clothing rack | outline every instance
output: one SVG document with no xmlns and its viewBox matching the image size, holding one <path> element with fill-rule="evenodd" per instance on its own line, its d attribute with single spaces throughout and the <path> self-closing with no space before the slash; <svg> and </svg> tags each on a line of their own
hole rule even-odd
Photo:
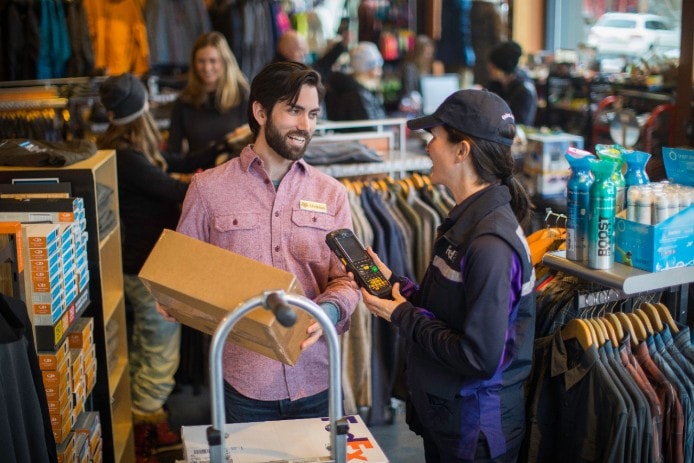
<svg viewBox="0 0 694 463">
<path fill-rule="evenodd" d="M 314 142 L 350 139 L 366 143 L 379 137 L 388 140 L 388 147 L 383 150 L 377 150 L 383 157 L 383 162 L 371 162 L 344 164 L 334 164 L 315 166 L 316 168 L 329 175 L 338 178 L 366 176 L 376 174 L 388 174 L 394 178 L 401 178 L 406 177 L 410 171 L 430 171 L 432 164 L 430 158 L 424 154 L 423 149 L 421 154 L 414 153 L 407 150 L 406 125 L 407 120 L 403 118 L 354 121 L 322 121 L 317 125 L 314 137 Z M 349 133 L 340 133 L 347 129 Z"/>
<path fill-rule="evenodd" d="M 49 98 L 45 99 L 28 100 L 18 101 L 0 101 L 0 111 L 6 111 L 30 110 L 39 109 L 62 109 L 67 107 L 69 101 L 65 98 Z"/>
<path fill-rule="evenodd" d="M 673 317 L 680 322 L 685 323 L 687 319 L 687 310 L 689 285 L 694 283 L 694 270 L 690 267 L 675 268 L 652 273 L 621 264 L 615 263 L 613 268 L 606 270 L 597 270 L 591 269 L 580 263 L 566 259 L 564 251 L 554 251 L 543 255 L 542 263 L 546 266 L 603 286 L 609 288 L 620 291 L 629 297 L 634 297 L 639 294 L 658 291 L 664 291 L 665 304 L 674 312 Z"/>
</svg>

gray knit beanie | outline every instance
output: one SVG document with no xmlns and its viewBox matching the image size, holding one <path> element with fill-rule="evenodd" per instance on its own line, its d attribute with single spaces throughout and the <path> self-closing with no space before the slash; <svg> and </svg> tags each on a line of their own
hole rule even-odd
<svg viewBox="0 0 694 463">
<path fill-rule="evenodd" d="M 127 73 L 110 77 L 101 84 L 99 90 L 101 102 L 110 114 L 110 122 L 116 125 L 123 125 L 132 122 L 143 114 L 147 107 L 147 93 L 145 87 L 141 81 L 130 73 Z"/>
</svg>

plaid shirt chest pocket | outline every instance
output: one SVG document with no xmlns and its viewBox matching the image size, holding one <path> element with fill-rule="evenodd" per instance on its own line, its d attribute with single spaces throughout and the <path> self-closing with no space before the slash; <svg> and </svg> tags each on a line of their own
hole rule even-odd
<svg viewBox="0 0 694 463">
<path fill-rule="evenodd" d="M 335 218 L 334 214 L 328 213 L 320 213 L 313 211 L 294 209 L 291 218 L 292 224 L 290 246 L 291 253 L 296 259 L 312 262 L 329 261 L 330 253 L 329 249 L 325 243 L 325 237 L 327 233 L 333 230 L 335 226 Z"/>
<path fill-rule="evenodd" d="M 260 228 L 260 216 L 256 213 L 236 213 L 232 214 L 215 216 L 211 232 L 211 242 L 225 249 L 242 254 L 247 257 L 257 260 L 262 260 L 263 251 L 262 244 L 267 245 L 266 241 L 258 238 L 258 232 Z"/>
</svg>

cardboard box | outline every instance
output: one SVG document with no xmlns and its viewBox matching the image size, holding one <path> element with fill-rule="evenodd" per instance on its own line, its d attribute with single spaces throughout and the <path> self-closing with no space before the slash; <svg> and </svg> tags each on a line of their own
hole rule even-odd
<svg viewBox="0 0 694 463">
<path fill-rule="evenodd" d="M 570 176 L 570 170 L 555 172 L 530 172 L 525 170 L 516 176 L 527 192 L 530 196 L 553 197 L 566 197 L 567 191 L 568 180 Z"/>
<path fill-rule="evenodd" d="M 54 243 L 58 243 L 59 231 L 59 227 L 57 224 L 43 223 L 37 223 L 35 224 L 28 224 L 24 226 L 24 234 L 26 238 L 28 248 L 47 248 Z"/>
<path fill-rule="evenodd" d="M 330 443 L 330 434 L 326 427 L 328 420 L 324 418 L 309 418 L 292 420 L 229 424 L 224 427 L 226 438 L 224 443 L 225 453 L 234 463 L 279 462 L 308 462 L 331 461 L 328 447 Z M 346 417 L 350 426 L 346 444 L 346 460 L 373 463 L 385 463 L 389 461 L 365 424 L 358 415 Z M 207 438 L 207 426 L 183 426 L 181 430 L 184 460 L 190 463 L 208 463 L 210 459 Z"/>
<path fill-rule="evenodd" d="M 528 141 L 523 166 L 523 168 L 529 172 L 560 172 L 568 170 L 570 167 L 565 157 L 565 153 L 569 147 L 575 147 L 579 149 L 583 149 L 584 141 L 583 137 L 567 133 L 547 134 L 531 133 L 526 136 Z"/>
<path fill-rule="evenodd" d="M 656 272 L 677 267 L 690 266 L 694 265 L 694 205 L 655 225 L 649 225 L 627 220 L 622 212 L 615 220 L 615 261 L 620 263 L 651 272 Z"/>
<path fill-rule="evenodd" d="M 62 342 L 52 351 L 39 351 L 37 352 L 40 370 L 57 370 L 64 360 L 70 361 L 69 358 L 69 348 L 67 342 Z"/>
<path fill-rule="evenodd" d="M 78 317 L 70 327 L 67 333 L 68 341 L 70 349 L 77 348 L 86 352 L 93 343 L 93 317 Z"/>
<path fill-rule="evenodd" d="M 70 432 L 65 440 L 57 444 L 56 449 L 57 449 L 58 463 L 72 463 L 74 456 L 74 433 Z"/>
<path fill-rule="evenodd" d="M 89 290 L 86 287 L 71 304 L 65 308 L 65 310 L 60 319 L 53 325 L 34 325 L 35 342 L 37 350 L 55 350 L 62 340 L 68 329 L 77 317 L 82 314 L 90 302 Z M 34 300 L 33 303 L 40 302 Z M 63 293 L 60 293 L 61 298 Z"/>
<path fill-rule="evenodd" d="M 268 291 L 281 290 L 291 293 L 304 294 L 300 284 L 295 275 L 171 230 L 164 230 L 138 275 L 156 299 L 163 305 L 182 323 L 205 333 L 213 334 L 223 318 L 241 304 Z M 306 330 L 312 319 L 305 310 L 296 309 L 297 321 L 292 328 L 283 327 L 269 310 L 259 307 L 237 322 L 229 336 L 230 341 L 261 354 L 289 365 L 294 365 L 300 354 L 300 344 L 306 337 Z"/>
<path fill-rule="evenodd" d="M 694 170 L 694 149 L 662 147 L 662 156 L 667 176 L 670 182 L 690 186 L 694 186 L 694 177 L 691 175 Z"/>
</svg>

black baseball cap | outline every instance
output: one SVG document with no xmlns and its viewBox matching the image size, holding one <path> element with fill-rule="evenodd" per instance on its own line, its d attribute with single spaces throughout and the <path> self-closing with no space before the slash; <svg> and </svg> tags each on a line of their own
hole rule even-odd
<svg viewBox="0 0 694 463">
<path fill-rule="evenodd" d="M 415 130 L 428 129 L 445 124 L 465 134 L 475 137 L 509 146 L 513 145 L 513 139 L 502 135 L 500 131 L 509 124 L 515 124 L 515 120 L 507 103 L 500 96 L 486 90 L 467 89 L 457 91 L 446 98 L 439 106 L 433 114 L 410 120 L 406 123 L 409 129 Z"/>
</svg>

